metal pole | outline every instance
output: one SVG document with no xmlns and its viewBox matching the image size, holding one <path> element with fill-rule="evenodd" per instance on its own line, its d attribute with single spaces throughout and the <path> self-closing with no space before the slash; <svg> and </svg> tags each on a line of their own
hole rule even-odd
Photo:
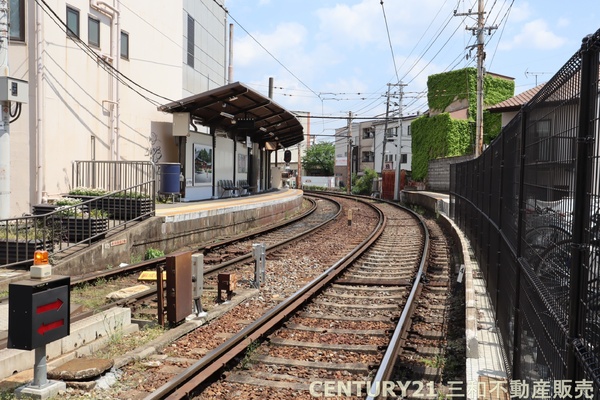
<svg viewBox="0 0 600 400">
<path fill-rule="evenodd" d="M 11 174 L 10 165 L 10 102 L 8 101 L 2 101 L 0 105 L 0 202 L 0 219 L 8 219 L 10 216 L 10 178 Z M 8 19 L 8 1 L 4 1 L 0 3 L 0 76 L 9 76 L 8 59 L 8 32 L 9 28 Z"/>
<path fill-rule="evenodd" d="M 351 135 L 352 117 L 352 112 L 349 112 L 348 123 L 347 135 L 348 141 L 347 155 L 346 159 L 347 163 L 347 181 L 346 190 L 347 194 L 351 194 L 351 179 L 352 181 L 351 172 L 352 150 L 352 139 Z"/>
<path fill-rule="evenodd" d="M 397 85 L 400 89 L 399 94 L 399 131 L 397 135 L 398 145 L 398 159 L 396 165 L 394 198 L 395 202 L 400 200 L 400 177 L 402 157 L 402 131 L 403 127 L 402 123 L 403 111 L 403 87 L 407 85 L 400 83 Z"/>
<path fill-rule="evenodd" d="M 584 269 L 587 265 L 586 257 L 587 247 L 585 230 L 590 220 L 590 202 L 589 189 L 591 185 L 591 157 L 590 149 L 594 144 L 593 120 L 595 111 L 595 101 L 598 76 L 598 53 L 590 47 L 591 37 L 586 37 L 581 48 L 581 66 L 580 99 L 576 158 L 573 214 L 571 260 L 570 265 L 569 326 L 568 324 L 570 342 L 568 348 L 566 378 L 574 381 L 580 378 L 581 367 L 576 360 L 574 341 L 582 337 L 585 329 L 585 308 L 583 304 L 587 295 L 588 278 Z"/>
<path fill-rule="evenodd" d="M 234 25 L 231 23 L 229 26 L 229 50 L 228 71 L 228 84 L 233 83 L 233 71 L 234 73 L 233 66 L 233 41 Z"/>
<path fill-rule="evenodd" d="M 387 96 L 386 103 L 386 116 L 385 120 L 383 136 L 382 151 L 381 170 L 381 174 L 383 174 L 384 167 L 385 163 L 385 154 L 387 138 L 386 135 L 387 135 L 388 123 L 389 105 L 390 89 L 390 85 L 388 82 L 388 88 L 386 96 Z"/>
<path fill-rule="evenodd" d="M 34 355 L 35 360 L 34 371 L 34 376 L 33 380 L 32 385 L 40 388 L 48 384 L 47 375 L 46 349 L 45 345 L 35 348 Z"/>
</svg>

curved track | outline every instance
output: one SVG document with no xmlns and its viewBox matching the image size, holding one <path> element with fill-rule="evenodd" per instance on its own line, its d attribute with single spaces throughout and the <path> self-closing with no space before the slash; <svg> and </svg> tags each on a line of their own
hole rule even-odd
<svg viewBox="0 0 600 400">
<path fill-rule="evenodd" d="M 312 383 L 335 379 L 363 382 L 388 379 L 399 349 L 400 338 L 406 327 L 411 303 L 415 296 L 427 255 L 428 241 L 427 230 L 421 220 L 413 213 L 390 204 L 377 202 L 376 206 L 381 217 L 381 221 L 369 239 L 365 240 L 352 254 L 335 264 L 303 288 L 154 392 L 147 399 L 170 398 L 188 398 L 201 391 L 203 398 L 218 398 L 220 392 L 235 393 L 242 397 L 259 395 L 265 398 L 297 398 L 302 397 L 309 398 L 323 390 Z M 232 368 L 225 379 L 209 384 L 216 373 Z M 362 201 L 374 204 L 371 199 Z"/>
</svg>

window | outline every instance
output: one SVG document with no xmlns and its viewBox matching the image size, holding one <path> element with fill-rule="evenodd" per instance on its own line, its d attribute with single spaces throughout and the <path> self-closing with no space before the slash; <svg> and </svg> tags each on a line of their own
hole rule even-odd
<svg viewBox="0 0 600 400">
<path fill-rule="evenodd" d="M 195 42 L 194 44 L 195 34 L 195 22 L 193 18 L 188 14 L 187 19 L 187 65 L 193 68 L 194 66 Z"/>
<path fill-rule="evenodd" d="M 362 138 L 365 139 L 370 139 L 374 137 L 374 129 L 370 127 L 368 128 L 364 128 L 363 130 L 363 134 Z"/>
<path fill-rule="evenodd" d="M 550 126 L 551 128 L 550 120 L 540 120 L 535 123 L 535 138 L 537 143 L 538 151 L 538 161 L 548 161 L 552 160 L 555 156 L 554 151 L 553 140 L 550 136 Z"/>
<path fill-rule="evenodd" d="M 410 136 L 411 134 L 411 125 L 408 125 L 407 130 L 407 135 Z"/>
<path fill-rule="evenodd" d="M 403 164 L 407 163 L 407 154 L 401 154 L 401 161 L 399 161 Z"/>
<path fill-rule="evenodd" d="M 88 41 L 89 45 L 100 48 L 100 22 L 96 19 L 88 16 Z"/>
<path fill-rule="evenodd" d="M 10 19 L 9 38 L 12 40 L 21 41 L 25 41 L 25 31 L 24 12 L 25 14 L 24 0 L 11 0 L 9 5 L 10 9 Z"/>
<path fill-rule="evenodd" d="M 363 151 L 362 154 L 362 162 L 374 162 L 374 152 L 370 151 Z"/>
<path fill-rule="evenodd" d="M 67 6 L 66 12 L 67 14 L 66 22 L 67 28 L 67 36 L 73 36 L 78 38 L 80 37 L 79 26 L 79 11 Z"/>
<path fill-rule="evenodd" d="M 121 48 L 120 52 L 121 58 L 128 59 L 129 59 L 129 34 L 123 31 L 121 31 Z"/>
</svg>

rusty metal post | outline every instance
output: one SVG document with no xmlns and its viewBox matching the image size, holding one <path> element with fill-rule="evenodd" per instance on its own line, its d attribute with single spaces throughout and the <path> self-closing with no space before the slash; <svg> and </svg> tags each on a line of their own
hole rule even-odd
<svg viewBox="0 0 600 400">
<path fill-rule="evenodd" d="M 158 318 L 158 324 L 162 327 L 164 327 L 164 288 L 162 272 L 163 270 L 163 265 L 158 263 L 156 267 L 157 281 L 156 279 L 157 285 L 157 302 L 158 312 L 157 310 Z"/>
</svg>

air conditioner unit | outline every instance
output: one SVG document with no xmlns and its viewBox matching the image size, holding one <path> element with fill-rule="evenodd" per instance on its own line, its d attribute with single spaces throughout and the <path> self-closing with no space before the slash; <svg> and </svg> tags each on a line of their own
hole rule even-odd
<svg viewBox="0 0 600 400">
<path fill-rule="evenodd" d="M 394 168 L 394 163 L 392 162 L 385 162 L 384 165 L 384 170 L 393 170 Z"/>
</svg>

